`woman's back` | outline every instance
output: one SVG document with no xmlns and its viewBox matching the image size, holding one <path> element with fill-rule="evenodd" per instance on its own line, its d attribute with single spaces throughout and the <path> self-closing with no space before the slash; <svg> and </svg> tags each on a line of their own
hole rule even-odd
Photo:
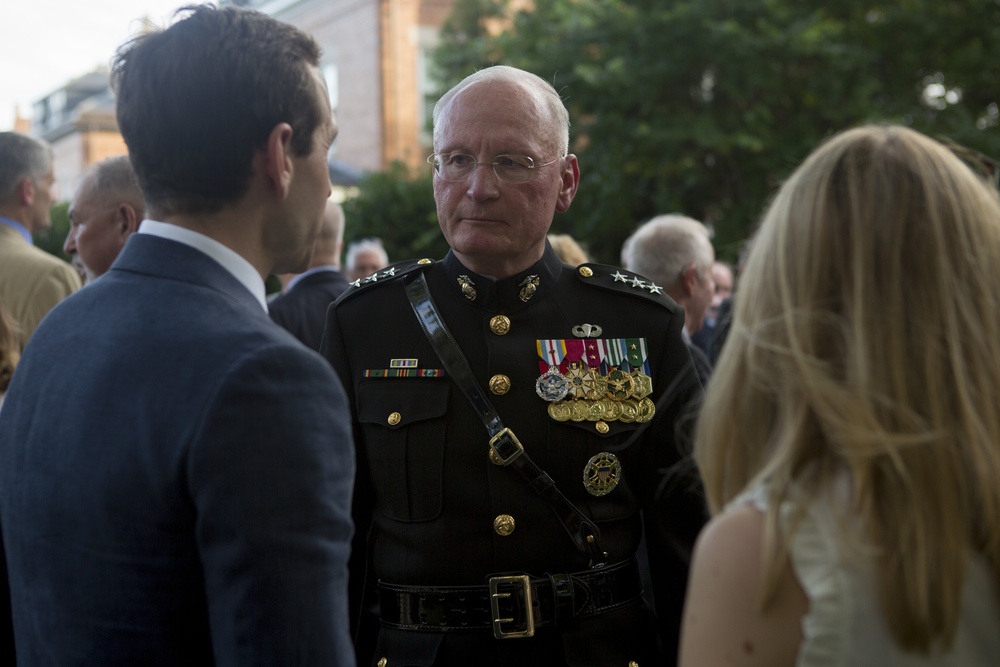
<svg viewBox="0 0 1000 667">
<path fill-rule="evenodd" d="M 851 535 L 857 533 L 858 526 L 844 523 L 845 512 L 834 510 L 845 505 L 842 499 L 824 498 L 808 504 L 796 525 L 789 547 L 792 568 L 808 599 L 810 609 L 802 619 L 803 635 L 795 667 L 968 667 L 1000 664 L 1000 602 L 988 567 L 980 556 L 970 552 L 954 645 L 947 651 L 936 650 L 928 655 L 904 651 L 894 640 L 879 607 L 875 569 L 871 559 L 849 544 Z M 748 502 L 763 512 L 767 506 L 765 487 L 758 487 L 757 492 L 744 496 L 740 502 Z M 780 513 L 791 521 L 798 506 L 787 500 Z"/>
</svg>

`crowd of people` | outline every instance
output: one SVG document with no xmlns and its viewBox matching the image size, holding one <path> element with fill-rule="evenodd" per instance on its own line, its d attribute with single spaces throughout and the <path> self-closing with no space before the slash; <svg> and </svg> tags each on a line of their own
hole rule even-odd
<svg viewBox="0 0 1000 667">
<path fill-rule="evenodd" d="M 331 199 L 327 152 L 338 132 L 312 37 L 254 10 L 205 6 L 184 10 L 172 25 L 123 44 L 112 66 L 119 124 L 130 154 L 96 163 L 72 194 L 66 263 L 32 246 L 32 235 L 48 226 L 54 192 L 51 148 L 18 132 L 0 133 L 0 632 L 0 657 L 10 664 L 424 665 L 945 666 L 994 664 L 1000 644 L 1000 416 L 991 402 L 1000 390 L 1000 196 L 948 146 L 898 124 L 848 128 L 822 143 L 779 188 L 737 267 L 717 259 L 710 226 L 678 212 L 638 221 L 615 266 L 594 262 L 580 241 L 550 228 L 572 206 L 584 166 L 571 151 L 569 114 L 557 90 L 537 75 L 501 64 L 475 71 L 439 98 L 433 110 L 433 190 L 446 256 L 391 263 L 379 239 L 361 238 L 344 249 L 345 211 Z M 280 276 L 281 292 L 266 295 L 268 277 Z"/>
</svg>

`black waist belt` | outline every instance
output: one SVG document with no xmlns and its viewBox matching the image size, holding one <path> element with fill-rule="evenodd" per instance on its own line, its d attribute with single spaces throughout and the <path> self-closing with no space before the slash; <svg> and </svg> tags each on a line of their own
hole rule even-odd
<svg viewBox="0 0 1000 667">
<path fill-rule="evenodd" d="M 480 631 L 491 629 L 498 639 L 532 636 L 536 628 L 564 624 L 572 619 L 602 614 L 634 602 L 641 596 L 642 590 L 638 569 L 633 559 L 599 569 L 571 574 L 554 574 L 535 577 L 523 574 L 490 576 L 488 585 L 474 586 L 403 586 L 379 582 L 381 620 L 385 626 L 405 630 L 437 632 Z"/>
</svg>

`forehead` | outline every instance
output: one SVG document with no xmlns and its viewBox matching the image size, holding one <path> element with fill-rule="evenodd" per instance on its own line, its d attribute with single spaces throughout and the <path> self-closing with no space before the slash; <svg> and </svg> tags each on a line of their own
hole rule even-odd
<svg viewBox="0 0 1000 667">
<path fill-rule="evenodd" d="M 373 249 L 363 249 L 356 252 L 354 258 L 356 263 L 375 263 L 381 260 L 380 253 Z"/>
<path fill-rule="evenodd" d="M 440 116 L 436 149 L 440 151 L 490 149 L 498 152 L 519 151 L 537 154 L 552 137 L 553 122 L 538 92 L 516 83 L 505 81 L 481 81 L 472 84 L 457 93 Z"/>
<path fill-rule="evenodd" d="M 86 175 L 82 178 L 77 186 L 74 196 L 71 202 L 70 209 L 77 209 L 91 206 L 97 198 L 95 190 L 96 179 L 95 174 L 91 173 Z"/>
</svg>

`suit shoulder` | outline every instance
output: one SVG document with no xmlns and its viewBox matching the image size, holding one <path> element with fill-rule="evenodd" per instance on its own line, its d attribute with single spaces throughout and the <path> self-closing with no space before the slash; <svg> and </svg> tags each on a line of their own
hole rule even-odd
<svg viewBox="0 0 1000 667">
<path fill-rule="evenodd" d="M 574 270 L 578 281 L 589 287 L 626 295 L 630 297 L 654 303 L 673 311 L 679 310 L 678 306 L 665 292 L 663 287 L 644 277 L 616 266 L 593 263 L 585 263 L 580 265 Z"/>
<path fill-rule="evenodd" d="M 423 271 L 433 265 L 436 261 L 426 258 L 407 260 L 393 264 L 366 277 L 349 283 L 347 290 L 342 293 L 335 303 L 337 305 L 353 300 L 362 296 L 378 292 L 382 288 L 389 284 L 397 284 L 404 276 Z"/>
</svg>

